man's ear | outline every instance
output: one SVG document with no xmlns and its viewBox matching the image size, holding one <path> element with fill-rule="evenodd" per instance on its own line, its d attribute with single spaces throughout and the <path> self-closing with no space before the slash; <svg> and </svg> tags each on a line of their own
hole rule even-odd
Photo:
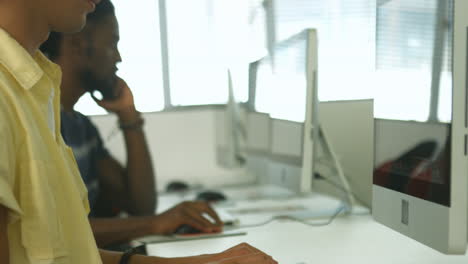
<svg viewBox="0 0 468 264">
<path fill-rule="evenodd" d="M 85 34 L 79 33 L 78 34 L 74 34 L 69 37 L 69 46 L 70 44 L 71 52 L 76 56 L 82 57 L 85 56 L 89 56 L 89 52 L 91 48 L 90 45 L 90 41 L 86 38 Z"/>
</svg>

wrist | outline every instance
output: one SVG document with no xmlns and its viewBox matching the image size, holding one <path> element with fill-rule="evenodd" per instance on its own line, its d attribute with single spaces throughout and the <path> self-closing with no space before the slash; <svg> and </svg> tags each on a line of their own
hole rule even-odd
<svg viewBox="0 0 468 264">
<path fill-rule="evenodd" d="M 130 110 L 132 111 L 124 112 L 120 112 L 119 117 L 119 125 L 120 129 L 125 131 L 136 130 L 141 130 L 144 124 L 144 120 L 139 112 L 135 110 Z"/>
<path fill-rule="evenodd" d="M 138 259 L 141 255 L 139 255 L 146 251 L 145 249 L 146 245 L 141 245 L 130 249 L 126 251 L 122 254 L 118 263 L 121 264 L 127 264 L 142 263 L 142 262 L 135 259 Z"/>
<path fill-rule="evenodd" d="M 163 212 L 163 214 L 162 214 L 151 216 L 151 221 L 147 221 L 151 224 L 149 231 L 153 234 L 158 235 L 172 235 L 175 230 L 174 226 L 173 228 L 173 224 L 169 219 L 169 223 L 167 220 L 167 217 L 165 217 Z"/>
<path fill-rule="evenodd" d="M 186 263 L 195 264 L 201 264 L 208 263 L 196 256 L 194 257 L 188 257 L 168 258 L 160 257 L 148 256 L 136 255 L 129 264 L 188 264 Z"/>
<path fill-rule="evenodd" d="M 138 254 L 139 255 L 135 255 L 129 260 L 128 264 L 153 264 L 157 263 L 157 258 L 149 256 L 142 255 Z"/>
<path fill-rule="evenodd" d="M 129 264 L 146 264 L 155 263 L 152 259 L 152 257 L 145 256 L 141 255 L 135 255 L 131 260 L 130 258 Z"/>
<path fill-rule="evenodd" d="M 119 122 L 122 123 L 130 123 L 141 118 L 141 114 L 134 108 L 136 107 L 131 107 L 120 111 L 116 113 L 119 119 Z"/>
<path fill-rule="evenodd" d="M 160 220 L 159 222 L 159 217 L 156 215 L 152 216 L 149 216 L 149 217 L 148 221 L 146 221 L 148 224 L 147 228 L 147 232 L 150 234 L 156 235 L 157 234 L 161 234 L 165 233 L 163 232 L 161 227 L 163 223 Z"/>
</svg>

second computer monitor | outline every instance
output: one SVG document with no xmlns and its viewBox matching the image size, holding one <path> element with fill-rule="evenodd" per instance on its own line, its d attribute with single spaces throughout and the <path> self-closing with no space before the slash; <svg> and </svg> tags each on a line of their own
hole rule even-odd
<svg viewBox="0 0 468 264">
<path fill-rule="evenodd" d="M 398 98 L 392 102 L 391 98 L 382 98 L 376 101 L 376 109 L 383 110 L 382 105 L 387 105 L 388 112 L 406 115 L 405 120 L 376 120 L 375 143 L 375 166 L 373 184 L 373 215 L 376 220 L 399 232 L 439 251 L 449 254 L 464 254 L 466 250 L 467 192 L 468 119 L 467 106 L 467 57 L 468 19 L 466 15 L 468 0 L 434 1 L 417 1 L 395 0 L 380 4 L 378 10 L 377 33 L 379 44 L 377 55 L 379 76 L 390 76 L 379 83 L 379 87 L 387 87 L 388 94 L 397 94 L 407 102 L 414 104 L 422 99 L 432 103 L 427 108 L 411 107 L 416 111 L 424 113 L 418 121 L 405 110 L 404 102 Z M 424 30 L 414 24 L 416 20 L 408 19 L 411 14 L 408 7 L 418 10 L 424 9 L 428 18 L 432 9 L 434 35 L 426 37 L 434 42 L 432 52 L 422 56 L 410 56 L 397 50 L 405 50 L 412 35 L 407 33 L 416 28 Z M 447 91 L 441 90 L 444 74 L 449 82 Z M 442 54 L 445 48 L 450 56 L 444 57 L 450 62 L 445 68 Z M 402 86 L 409 85 L 403 94 L 394 91 Z M 436 102 L 445 97 L 447 102 L 438 106 Z M 409 72 L 412 78 L 400 78 Z M 389 47 L 396 52 L 388 52 Z M 424 80 L 433 80 L 429 84 Z"/>
<path fill-rule="evenodd" d="M 312 185 L 312 181 L 315 146 L 318 136 L 318 108 L 317 87 L 318 53 L 317 32 L 313 29 L 307 29 L 277 44 L 274 49 L 274 64 L 272 57 L 268 56 L 256 62 L 251 65 L 251 75 L 254 82 L 251 87 L 251 94 L 255 94 L 255 111 L 269 113 L 273 120 L 271 130 L 272 159 L 278 161 L 276 165 L 284 164 L 284 168 L 279 170 L 275 167 L 275 171 L 282 171 L 286 173 L 285 186 L 298 192 L 310 192 Z M 289 166 L 297 166 L 301 167 L 299 171 L 295 170 L 291 173 L 287 172 Z M 287 138 L 290 136 L 295 138 Z"/>
</svg>

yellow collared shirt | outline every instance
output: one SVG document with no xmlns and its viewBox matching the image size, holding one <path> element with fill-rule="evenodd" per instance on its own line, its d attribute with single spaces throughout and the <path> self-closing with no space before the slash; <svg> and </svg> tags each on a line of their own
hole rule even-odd
<svg viewBox="0 0 468 264">
<path fill-rule="evenodd" d="M 9 209 L 7 229 L 11 264 L 73 264 L 77 263 L 96 264 L 102 263 L 87 217 L 89 210 L 86 188 L 79 174 L 75 160 L 71 151 L 64 143 L 60 131 L 60 91 L 61 69 L 38 52 L 33 57 L 6 32 L 0 28 L 0 203 Z"/>
</svg>

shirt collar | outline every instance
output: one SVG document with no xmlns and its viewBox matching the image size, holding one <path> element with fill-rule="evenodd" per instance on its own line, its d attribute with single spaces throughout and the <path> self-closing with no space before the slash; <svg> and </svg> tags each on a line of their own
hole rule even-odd
<svg viewBox="0 0 468 264">
<path fill-rule="evenodd" d="M 4 29 L 0 28 L 0 64 L 5 67 L 24 89 L 29 90 L 40 80 L 45 73 L 51 77 L 55 82 L 60 81 L 60 68 L 55 64 L 50 61 L 38 50 L 33 57 L 12 37 Z"/>
</svg>

